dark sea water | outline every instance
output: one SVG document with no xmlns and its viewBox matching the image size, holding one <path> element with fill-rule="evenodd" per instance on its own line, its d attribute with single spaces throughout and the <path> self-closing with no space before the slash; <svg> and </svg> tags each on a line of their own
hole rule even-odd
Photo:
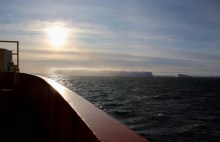
<svg viewBox="0 0 220 142">
<path fill-rule="evenodd" d="M 65 86 L 78 94 L 113 117 L 132 129 L 147 139 L 153 142 L 162 141 L 174 141 L 183 142 L 187 141 L 194 142 L 205 142 L 220 141 L 220 79 L 214 78 L 192 78 L 158 77 L 145 78 L 125 77 L 68 77 L 53 75 L 49 77 Z"/>
</svg>

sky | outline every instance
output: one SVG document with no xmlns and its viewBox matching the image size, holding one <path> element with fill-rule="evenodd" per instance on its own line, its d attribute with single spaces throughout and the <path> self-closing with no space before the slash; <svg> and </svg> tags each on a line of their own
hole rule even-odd
<svg viewBox="0 0 220 142">
<path fill-rule="evenodd" d="M 20 68 L 21 72 L 36 73 L 52 73 L 56 70 L 75 70 L 79 69 L 92 70 L 114 70 L 137 71 L 147 71 L 155 73 L 179 73 L 192 75 L 220 75 L 220 1 L 216 0 L 115 0 L 51 0 L 0 0 L 0 40 L 16 40 L 20 42 Z M 16 45 L 0 43 L 0 48 L 15 49 Z"/>
</svg>

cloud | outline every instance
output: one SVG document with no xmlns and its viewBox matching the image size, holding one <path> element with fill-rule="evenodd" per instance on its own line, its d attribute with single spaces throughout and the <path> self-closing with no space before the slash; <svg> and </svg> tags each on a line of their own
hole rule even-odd
<svg viewBox="0 0 220 142">
<path fill-rule="evenodd" d="M 207 71 L 212 69 L 218 72 L 219 62 L 220 26 L 219 10 L 217 1 L 176 1 L 172 0 L 164 1 L 146 1 L 142 0 L 136 1 L 66 1 L 28 1 L 26 0 L 17 2 L 7 1 L 1 2 L 0 11 L 0 38 L 7 40 L 20 40 L 21 50 L 21 61 L 26 65 L 30 64 L 30 66 L 35 65 L 42 69 L 42 67 L 59 68 L 106 68 L 136 70 L 169 71 L 173 70 L 180 71 Z M 56 49 L 49 45 L 47 30 L 52 26 L 63 26 L 68 32 L 68 36 L 66 44 L 61 47 Z"/>
<path fill-rule="evenodd" d="M 79 52 L 59 51 L 51 51 L 47 52 L 43 51 L 35 51 L 36 55 L 30 54 L 32 57 L 20 59 L 21 64 L 27 64 L 38 65 L 53 69 L 62 69 L 64 68 L 69 69 L 73 68 L 98 69 L 103 69 L 126 70 L 149 71 L 156 72 L 160 72 L 161 70 L 164 72 L 185 72 L 189 73 L 193 70 L 196 73 L 204 73 L 204 70 L 209 70 L 210 72 L 219 71 L 219 66 L 220 66 L 219 62 L 212 62 L 212 60 L 217 60 L 215 59 L 220 57 L 216 56 L 210 61 L 205 61 L 197 59 L 198 60 L 181 59 L 157 57 L 145 56 L 131 55 L 125 54 L 109 53 L 87 52 L 83 53 Z M 194 56 L 197 55 L 197 58 L 202 58 L 206 55 L 196 53 L 190 55 Z M 26 54 L 33 51 L 31 50 L 25 50 Z"/>
<path fill-rule="evenodd" d="M 146 72 L 140 71 L 142 72 L 134 71 L 127 71 L 111 70 L 99 70 L 83 69 L 56 69 L 58 70 L 54 70 L 55 75 L 56 74 L 69 75 L 73 76 L 71 75 L 78 76 L 111 76 L 126 77 L 124 76 L 129 77 L 151 77 L 153 76 L 151 72 Z"/>
</svg>

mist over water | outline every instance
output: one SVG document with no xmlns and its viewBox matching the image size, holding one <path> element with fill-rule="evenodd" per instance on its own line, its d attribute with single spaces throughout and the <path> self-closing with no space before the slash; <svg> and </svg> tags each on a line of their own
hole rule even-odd
<svg viewBox="0 0 220 142">
<path fill-rule="evenodd" d="M 155 77 L 151 78 L 131 77 L 68 77 L 53 75 L 49 76 L 49 77 L 70 89 L 107 113 L 152 142 L 157 141 L 218 141 L 220 137 L 220 79 L 214 78 L 189 78 Z"/>
</svg>

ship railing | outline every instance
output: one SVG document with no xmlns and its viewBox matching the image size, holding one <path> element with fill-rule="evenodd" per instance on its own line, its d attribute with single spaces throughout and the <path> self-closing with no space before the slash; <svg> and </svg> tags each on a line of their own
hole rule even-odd
<svg viewBox="0 0 220 142">
<path fill-rule="evenodd" d="M 78 142 L 147 142 L 147 140 L 142 137 L 138 134 L 107 114 L 84 99 L 78 95 L 67 88 L 43 76 L 20 73 L 20 81 L 16 86 L 17 94 L 29 103 L 33 109 L 35 113 L 39 118 L 44 125 L 45 132 L 49 137 L 49 141 L 55 142 L 71 142 L 69 141 Z"/>
<path fill-rule="evenodd" d="M 13 62 L 14 79 L 14 84 L 18 83 L 19 79 L 19 41 L 14 41 L 0 40 L 0 42 L 11 43 L 16 43 L 17 47 L 17 52 L 16 53 L 12 53 L 12 62 L 13 60 L 13 55 L 16 55 L 17 57 L 17 62 L 16 66 Z"/>
</svg>

